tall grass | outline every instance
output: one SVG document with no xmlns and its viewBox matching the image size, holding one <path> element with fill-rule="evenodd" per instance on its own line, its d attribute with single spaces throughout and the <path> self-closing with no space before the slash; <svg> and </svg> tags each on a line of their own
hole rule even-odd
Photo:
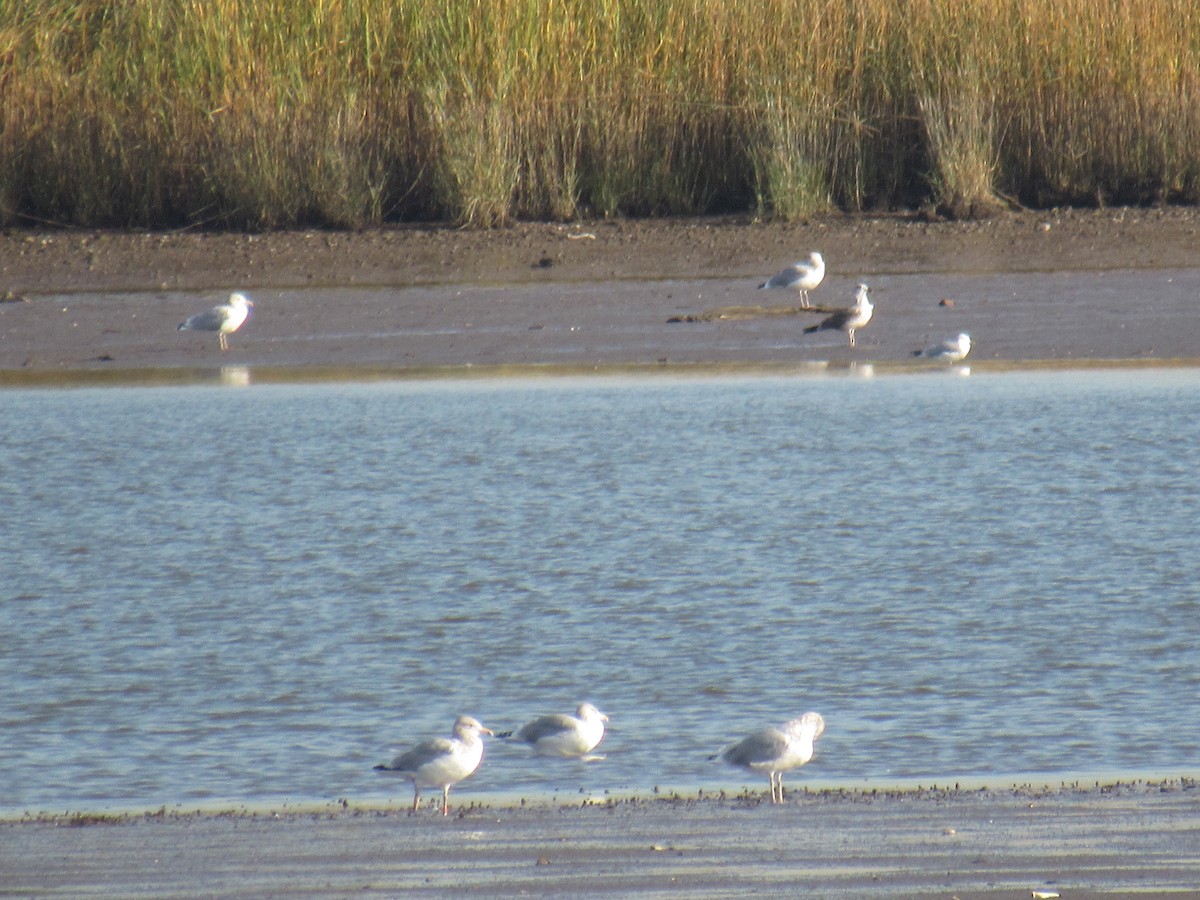
<svg viewBox="0 0 1200 900">
<path fill-rule="evenodd" d="M 404 0 L 0 0 L 0 221 L 129 226 L 275 227 L 308 224 L 349 227 L 416 218 L 495 226 L 511 220 L 748 210 L 784 219 L 803 219 L 825 210 L 935 204 L 955 215 L 983 214 L 1007 203 L 1198 201 L 1200 197 L 1200 7 L 1188 0 Z"/>
</svg>

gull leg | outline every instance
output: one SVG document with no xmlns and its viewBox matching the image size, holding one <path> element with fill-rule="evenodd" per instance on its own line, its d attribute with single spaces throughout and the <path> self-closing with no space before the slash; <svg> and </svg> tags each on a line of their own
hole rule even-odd
<svg viewBox="0 0 1200 900">
<path fill-rule="evenodd" d="M 850 348 L 855 346 L 855 340 L 854 329 L 848 329 L 849 343 Z"/>
<path fill-rule="evenodd" d="M 226 351 L 228 348 L 226 336 L 224 332 L 219 332 L 219 343 L 221 351 Z"/>
<path fill-rule="evenodd" d="M 449 791 L 449 784 L 443 790 L 443 815 L 448 817 L 449 809 L 448 797 Z"/>
</svg>

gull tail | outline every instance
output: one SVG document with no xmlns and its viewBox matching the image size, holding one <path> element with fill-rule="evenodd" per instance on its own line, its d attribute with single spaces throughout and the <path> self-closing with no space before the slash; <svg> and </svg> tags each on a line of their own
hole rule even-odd
<svg viewBox="0 0 1200 900">
<path fill-rule="evenodd" d="M 803 333 L 814 333 L 820 330 L 821 326 L 819 325 L 813 325 L 803 329 Z"/>
<path fill-rule="evenodd" d="M 513 737 L 514 732 L 510 730 L 509 731 L 497 732 L 493 735 L 498 739 L 507 739 Z"/>
<path fill-rule="evenodd" d="M 915 351 L 911 351 L 911 355 L 915 357 L 918 357 L 922 355 L 923 351 L 919 350 L 913 350 Z"/>
</svg>

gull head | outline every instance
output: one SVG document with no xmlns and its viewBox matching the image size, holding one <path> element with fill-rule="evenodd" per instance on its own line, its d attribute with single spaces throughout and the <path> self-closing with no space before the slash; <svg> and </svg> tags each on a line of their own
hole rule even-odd
<svg viewBox="0 0 1200 900">
<path fill-rule="evenodd" d="M 825 727 L 825 722 L 822 716 L 814 711 L 809 711 L 785 724 L 785 729 L 795 737 L 814 741 L 823 734 Z"/>
<path fill-rule="evenodd" d="M 460 716 L 456 721 L 453 728 L 453 734 L 461 739 L 476 739 L 480 734 L 494 735 L 493 731 L 485 726 L 473 717 L 467 716 Z"/>
<path fill-rule="evenodd" d="M 585 702 L 580 705 L 577 710 L 577 718 L 586 721 L 590 721 L 597 720 L 605 722 L 609 721 L 609 717 L 591 703 Z"/>
</svg>

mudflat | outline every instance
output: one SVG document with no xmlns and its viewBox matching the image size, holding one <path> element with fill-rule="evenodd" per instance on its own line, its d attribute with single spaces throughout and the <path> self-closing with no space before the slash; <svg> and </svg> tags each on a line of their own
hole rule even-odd
<svg viewBox="0 0 1200 900">
<path fill-rule="evenodd" d="M 1016 898 L 1035 896 L 1090 897 L 1135 894 L 1145 897 L 1192 896 L 1200 883 L 1200 797 L 1193 781 L 1079 787 L 809 792 L 793 789 L 783 806 L 766 804 L 761 796 L 633 798 L 581 805 L 541 803 L 494 808 L 461 801 L 446 819 L 432 806 L 416 812 L 335 804 L 313 809 L 193 813 L 177 810 L 107 818 L 80 814 L 0 823 L 0 893 L 22 896 L 206 897 L 463 895 L 474 896 L 612 896 L 643 895 Z"/>
<path fill-rule="evenodd" d="M 912 351 L 966 330 L 975 339 L 971 365 L 1059 361 L 1188 361 L 1200 357 L 1200 213 L 1192 207 L 1008 213 L 977 222 L 928 222 L 909 215 L 840 215 L 796 225 L 727 218 L 527 224 L 489 231 L 407 226 L 356 233 L 308 231 L 259 234 L 9 230 L 0 239 L 0 371 L 33 379 L 63 372 L 103 373 L 246 367 L 258 372 L 333 369 L 388 373 L 666 367 L 894 363 L 909 361 Z M 815 248 L 829 263 L 825 283 L 811 294 L 814 305 L 829 309 L 849 305 L 857 282 L 870 284 L 877 311 L 852 349 L 839 332 L 802 333 L 821 316 L 802 310 L 792 291 L 757 291 L 757 284 Z M 183 318 L 221 302 L 234 290 L 247 292 L 257 305 L 223 354 L 214 334 L 175 331 Z"/>
</svg>

